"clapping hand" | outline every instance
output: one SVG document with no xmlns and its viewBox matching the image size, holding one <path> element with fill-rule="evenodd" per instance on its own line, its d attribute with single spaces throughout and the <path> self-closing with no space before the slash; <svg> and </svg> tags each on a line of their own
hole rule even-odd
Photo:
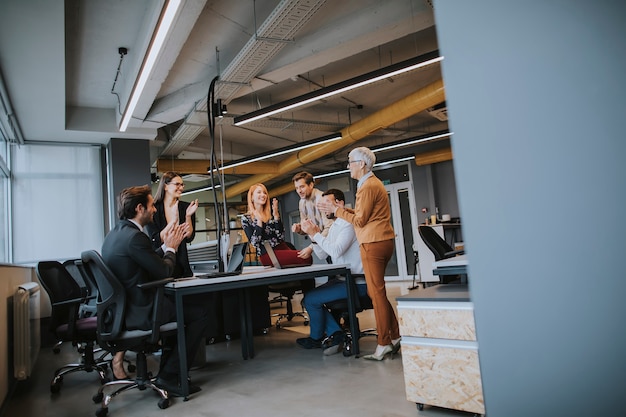
<svg viewBox="0 0 626 417">
<path fill-rule="evenodd" d="M 272 201 L 272 213 L 273 217 L 275 220 L 279 220 L 280 219 L 279 208 L 279 203 L 277 198 L 273 198 Z"/>
<path fill-rule="evenodd" d="M 302 231 L 308 235 L 312 236 L 321 230 L 319 228 L 312 220 L 308 219 L 300 223 L 300 227 Z"/>
<path fill-rule="evenodd" d="M 191 201 L 189 205 L 186 210 L 186 215 L 187 217 L 191 217 L 197 211 L 198 205 L 198 199 Z"/>
<path fill-rule="evenodd" d="M 164 242 L 165 246 L 170 248 L 177 249 L 185 237 L 188 232 L 189 226 L 185 223 L 174 225 L 173 223 L 172 226 L 168 228 L 164 229 L 164 231 L 167 229 L 167 231 L 165 234 Z"/>
<path fill-rule="evenodd" d="M 335 200 L 330 198 L 321 198 L 321 199 L 317 201 L 316 206 L 317 209 L 326 214 L 332 213 L 336 213 L 335 212 L 338 206 Z"/>
</svg>

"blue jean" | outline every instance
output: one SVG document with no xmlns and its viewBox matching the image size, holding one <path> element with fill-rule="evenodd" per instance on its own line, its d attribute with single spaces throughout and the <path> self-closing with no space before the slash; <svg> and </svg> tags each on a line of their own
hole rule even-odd
<svg viewBox="0 0 626 417">
<path fill-rule="evenodd" d="M 347 290 L 345 282 L 337 279 L 331 279 L 326 283 L 306 293 L 303 302 L 310 319 L 310 337 L 314 339 L 322 339 L 324 335 L 329 336 L 335 332 L 341 330 L 340 326 L 331 314 L 324 306 L 325 303 L 347 298 Z M 367 292 L 367 286 L 364 284 L 357 284 L 357 291 L 359 296 L 364 296 Z"/>
</svg>

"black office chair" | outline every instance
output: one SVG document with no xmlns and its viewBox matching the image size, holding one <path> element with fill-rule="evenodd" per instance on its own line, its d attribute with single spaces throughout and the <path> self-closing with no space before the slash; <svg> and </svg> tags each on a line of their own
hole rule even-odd
<svg viewBox="0 0 626 417">
<path fill-rule="evenodd" d="M 281 328 L 283 319 L 287 319 L 287 321 L 291 321 L 295 317 L 303 317 L 305 326 L 309 324 L 309 318 L 303 308 L 302 311 L 294 311 L 292 303 L 294 297 L 297 292 L 305 292 L 315 287 L 315 280 L 302 280 L 304 281 L 299 281 L 268 285 L 268 291 L 280 294 L 281 299 L 276 299 L 285 301 L 286 307 L 286 311 L 283 313 L 276 313 L 272 314 L 272 317 L 277 317 L 275 325 L 277 329 Z"/>
<path fill-rule="evenodd" d="M 350 318 L 348 310 L 348 303 L 346 298 L 344 298 L 326 303 L 325 306 L 342 328 L 346 336 L 344 346 L 342 351 L 344 356 L 350 356 L 354 354 L 353 347 L 353 336 L 350 329 Z M 366 294 L 355 298 L 355 311 L 357 314 L 368 309 L 373 309 L 373 304 L 370 296 Z M 377 336 L 375 327 L 361 330 L 359 324 L 358 317 L 356 317 L 356 326 L 359 331 L 358 338 L 369 336 Z M 353 294 L 358 294 L 355 281 L 353 279 L 351 292 L 352 290 Z M 364 277 L 357 275 L 353 275 L 353 278 Z"/>
<path fill-rule="evenodd" d="M 309 324 L 309 318 L 303 308 L 298 312 L 294 312 L 292 304 L 293 298 L 298 291 L 303 293 L 314 288 L 315 288 L 315 279 L 307 279 L 305 280 L 268 285 L 268 290 L 274 293 L 278 293 L 279 297 L 273 299 L 270 302 L 284 302 L 286 303 L 286 312 L 272 314 L 272 317 L 278 317 L 275 325 L 277 329 L 280 329 L 282 325 L 281 323 L 283 319 L 290 321 L 295 317 L 303 317 L 305 326 Z M 295 250 L 295 246 L 288 242 L 284 243 L 291 249 Z"/>
<path fill-rule="evenodd" d="M 70 259 L 63 262 L 63 265 L 70 274 L 79 285 L 84 295 L 86 302 L 80 306 L 79 313 L 79 318 L 92 317 L 97 315 L 97 306 L 98 292 L 97 285 L 92 276 L 88 274 L 83 265 L 81 259 Z M 101 354 L 96 360 L 98 362 L 108 362 L 110 366 L 111 357 L 109 352 L 99 347 L 94 348 L 94 354 Z M 123 358 L 129 372 L 135 372 L 135 367 L 130 360 Z"/>
<path fill-rule="evenodd" d="M 89 280 L 82 270 L 82 263 L 80 259 L 69 259 L 62 263 L 65 268 L 79 285 L 80 286 L 86 301 L 82 306 L 79 313 L 81 317 L 90 317 L 96 315 L 97 289 L 94 283 Z"/>
<path fill-rule="evenodd" d="M 435 261 L 446 259 L 459 255 L 464 254 L 464 250 L 454 250 L 432 227 L 425 225 L 418 226 L 418 231 L 422 239 L 426 245 L 431 251 L 435 257 Z M 440 282 L 447 283 L 459 280 L 459 276 L 447 276 L 443 280 L 440 276 Z"/>
<path fill-rule="evenodd" d="M 49 296 L 52 307 L 50 329 L 60 342 L 70 342 L 77 347 L 80 354 L 80 360 L 76 363 L 67 364 L 56 370 L 50 385 L 50 390 L 53 394 L 59 392 L 65 375 L 79 371 L 90 372 L 97 372 L 101 384 L 109 381 L 106 372 L 109 363 L 101 359 L 95 360 L 94 355 L 94 348 L 97 338 L 97 322 L 95 317 L 80 318 L 79 313 L 81 307 L 86 301 L 80 287 L 62 264 L 56 261 L 42 261 L 37 264 L 36 271 L 39 280 Z"/>
<path fill-rule="evenodd" d="M 100 346 L 113 354 L 119 351 L 136 351 L 136 365 L 137 371 L 135 380 L 114 380 L 103 385 L 93 397 L 94 403 L 103 403 L 96 413 L 96 417 L 105 417 L 108 412 L 108 405 L 115 396 L 125 391 L 135 388 L 142 390 L 150 387 L 162 397 L 158 403 L 159 408 L 163 409 L 171 405 L 168 392 L 156 386 L 152 377 L 148 371 L 146 355 L 159 349 L 159 340 L 163 336 L 175 333 L 177 327 L 175 322 L 167 323 L 159 326 L 158 321 L 164 285 L 172 280 L 171 278 L 137 285 L 144 290 L 156 288 L 154 306 L 152 313 L 153 328 L 149 330 L 125 330 L 126 291 L 122 284 L 106 265 L 97 251 L 91 250 L 82 252 L 81 257 L 85 269 L 94 279 L 97 285 L 99 296 L 97 307 L 97 317 L 98 339 Z M 104 392 L 106 388 L 120 386 L 105 397 Z"/>
</svg>

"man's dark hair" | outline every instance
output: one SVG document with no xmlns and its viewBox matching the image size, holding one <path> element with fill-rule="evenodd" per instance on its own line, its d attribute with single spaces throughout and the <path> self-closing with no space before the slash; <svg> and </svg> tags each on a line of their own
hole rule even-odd
<svg viewBox="0 0 626 417">
<path fill-rule="evenodd" d="M 341 190 L 337 189 L 329 189 L 323 193 L 322 196 L 331 195 L 333 195 L 335 199 L 336 200 L 345 202 L 345 198 L 344 194 Z"/>
<path fill-rule="evenodd" d="M 314 182 L 314 178 L 313 175 L 308 172 L 304 171 L 303 171 L 294 175 L 291 182 L 295 182 L 301 179 L 304 179 L 306 184 L 308 185 Z"/>
<path fill-rule="evenodd" d="M 148 196 L 151 195 L 151 188 L 147 185 L 142 186 L 135 186 L 126 188 L 121 191 L 117 199 L 117 210 L 119 219 L 133 219 L 136 215 L 136 207 L 140 204 L 147 208 Z"/>
</svg>

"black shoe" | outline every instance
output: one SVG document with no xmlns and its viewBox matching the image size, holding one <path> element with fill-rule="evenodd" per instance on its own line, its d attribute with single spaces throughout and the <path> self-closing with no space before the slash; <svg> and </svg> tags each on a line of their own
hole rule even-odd
<svg viewBox="0 0 626 417">
<path fill-rule="evenodd" d="M 154 383 L 156 386 L 168 392 L 168 395 L 172 397 L 183 397 L 182 390 L 180 386 L 177 381 L 157 377 Z M 190 384 L 189 387 L 189 393 L 190 395 L 201 391 L 201 388 L 198 386 Z"/>
<path fill-rule="evenodd" d="M 305 349 L 310 349 L 321 348 L 322 346 L 321 340 L 314 339 L 310 337 L 306 337 L 308 338 L 299 338 L 295 341 L 299 346 Z"/>
<path fill-rule="evenodd" d="M 324 340 L 323 345 L 323 355 L 327 356 L 339 353 L 343 348 L 345 340 L 345 335 L 343 331 L 335 331 L 331 336 Z"/>
</svg>

